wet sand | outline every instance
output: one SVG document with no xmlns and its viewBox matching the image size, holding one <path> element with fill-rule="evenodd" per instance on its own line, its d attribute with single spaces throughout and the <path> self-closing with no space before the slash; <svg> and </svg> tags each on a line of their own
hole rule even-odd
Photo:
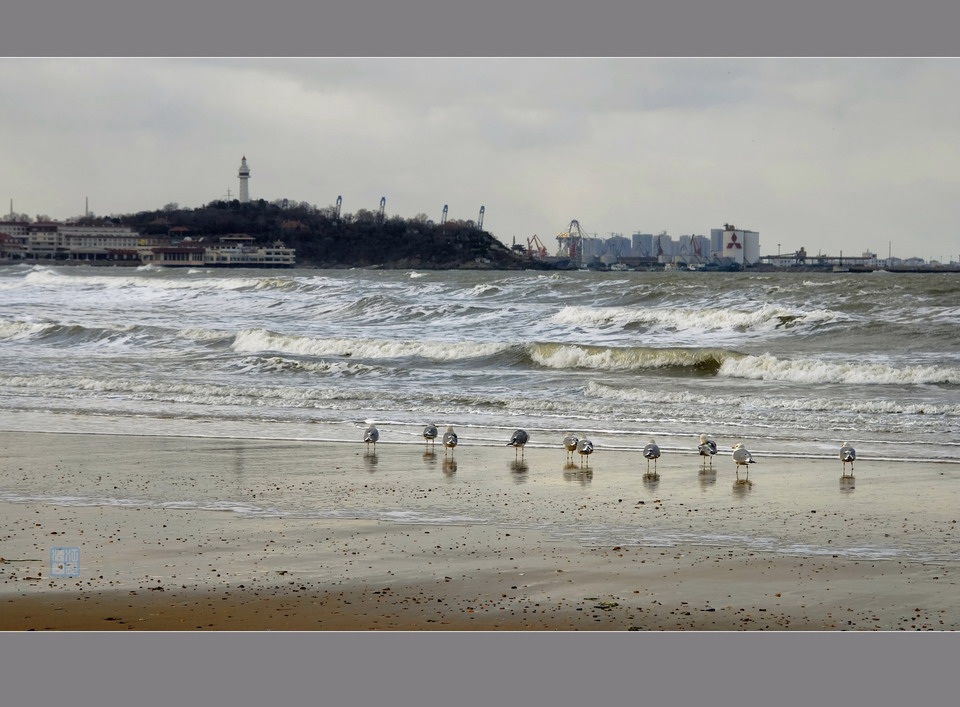
<svg viewBox="0 0 960 707">
<path fill-rule="evenodd" d="M 437 524 L 305 517 L 251 518 L 232 512 L 171 507 L 51 505 L 22 499 L 0 503 L 0 630 L 323 631 L 417 630 L 616 631 L 715 631 L 955 630 L 960 622 L 957 563 L 774 552 L 725 544 L 591 544 L 544 529 L 489 523 Z M 24 485 L 32 467 L 39 475 L 95 467 L 99 483 L 148 484 L 171 461 L 164 455 L 178 445 L 205 452 L 181 457 L 177 473 L 199 476 L 212 466 L 235 463 L 237 441 L 0 433 L 0 445 L 7 459 L 0 483 L 8 498 Z M 715 506 L 703 501 L 704 488 L 692 477 L 672 488 L 665 480 L 681 472 L 661 459 L 661 484 L 642 499 L 639 485 L 625 503 L 600 482 L 604 473 L 616 480 L 618 465 L 636 465 L 623 451 L 596 455 L 593 486 L 588 496 L 562 479 L 544 490 L 544 498 L 564 500 L 568 512 L 593 504 L 628 518 L 681 518 L 696 513 L 699 524 L 730 523 L 730 515 L 745 512 L 729 489 Z M 414 480 L 421 451 L 386 447 L 379 450 L 378 472 L 396 493 L 421 492 Z M 804 505 L 782 524 L 807 522 L 824 544 L 878 509 L 825 512 L 825 501 L 819 517 Z M 551 470 L 562 450 L 530 449 L 529 487 L 506 475 L 491 486 L 506 505 L 537 491 L 538 459 L 548 458 Z M 933 508 L 928 519 L 912 514 L 903 532 L 942 533 L 944 542 L 955 548 L 953 511 Z M 54 546 L 81 547 L 80 574 L 76 577 L 50 577 L 49 550 Z M 495 458 L 495 468 L 507 468 L 515 452 L 484 448 L 458 450 L 461 474 L 471 470 L 471 460 Z M 259 445 L 266 459 L 317 452 L 312 442 Z M 349 464 L 366 464 L 356 445 L 342 444 L 333 451 Z M 827 498 L 846 505 L 831 465 Z M 758 488 L 773 481 L 772 464 L 766 477 L 752 470 Z M 365 476 L 367 494 L 384 491 Z M 734 477 L 730 470 L 722 471 L 724 489 Z M 252 490 L 262 498 L 267 481 Z M 107 450 L 90 462 L 91 449 Z"/>
</svg>

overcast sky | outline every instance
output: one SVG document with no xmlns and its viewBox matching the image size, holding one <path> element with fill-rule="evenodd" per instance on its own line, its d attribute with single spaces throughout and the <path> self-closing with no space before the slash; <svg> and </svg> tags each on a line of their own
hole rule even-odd
<svg viewBox="0 0 960 707">
<path fill-rule="evenodd" d="M 91 213 L 105 215 L 155 209 L 171 202 L 191 208 L 238 193 L 237 169 L 244 154 L 251 168 L 250 198 L 289 199 L 330 207 L 341 194 L 343 212 L 376 211 L 383 196 L 388 216 L 412 217 L 422 212 L 439 222 L 445 203 L 451 219 L 476 219 L 484 205 L 484 228 L 508 244 L 538 234 L 552 253 L 572 218 L 589 234 L 633 233 L 704 234 L 725 223 L 760 232 L 761 254 L 796 251 L 852 255 L 866 250 L 903 257 L 960 259 L 960 59 L 325 59 L 107 59 L 0 59 L 0 76 L 5 98 L 0 115 L 0 209 L 61 219 L 82 215 L 88 197 Z"/>
</svg>

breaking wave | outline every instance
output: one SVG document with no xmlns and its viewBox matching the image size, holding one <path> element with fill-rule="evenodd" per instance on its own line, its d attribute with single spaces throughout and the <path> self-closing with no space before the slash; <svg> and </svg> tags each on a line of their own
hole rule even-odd
<svg viewBox="0 0 960 707">
<path fill-rule="evenodd" d="M 737 358 L 744 355 L 731 350 L 707 348 L 606 347 L 566 344 L 540 343 L 532 345 L 530 353 L 532 360 L 540 366 L 558 369 L 596 369 L 616 371 L 655 369 L 688 369 L 692 372 L 707 373 L 716 373 L 728 359 Z"/>
<path fill-rule="evenodd" d="M 933 365 L 897 367 L 882 363 L 870 362 L 833 362 L 815 359 L 782 359 L 769 354 L 725 358 L 719 367 L 718 375 L 723 377 L 811 384 L 883 385 L 950 384 L 960 386 L 960 368 Z"/>
<path fill-rule="evenodd" d="M 251 353 L 274 352 L 297 355 L 318 356 L 351 356 L 369 360 L 418 357 L 439 361 L 451 361 L 492 356 L 510 349 L 510 344 L 491 343 L 431 341 L 379 340 L 372 339 L 316 338 L 292 334 L 284 334 L 258 328 L 244 330 L 236 335 L 232 347 L 237 353 Z"/>
<path fill-rule="evenodd" d="M 650 329 L 672 331 L 696 330 L 705 331 L 715 331 L 786 330 L 798 327 L 815 327 L 841 320 L 843 315 L 828 310 L 800 311 L 781 307 L 767 306 L 754 310 L 741 310 L 729 308 L 696 308 L 641 309 L 629 307 L 602 307 L 570 306 L 562 309 L 551 318 L 552 323 L 567 326 L 619 327 L 625 329 Z"/>
<path fill-rule="evenodd" d="M 64 273 L 51 269 L 39 267 L 27 273 L 24 277 L 25 284 L 62 287 L 71 284 L 87 288 L 146 288 L 180 290 L 239 291 L 276 290 L 287 291 L 304 289 L 309 284 L 297 278 L 278 276 L 248 277 L 204 277 L 209 271 L 171 272 L 167 269 L 145 267 L 136 269 L 136 273 L 128 276 L 104 275 L 89 275 L 85 273 L 80 277 L 69 272 Z"/>
<path fill-rule="evenodd" d="M 764 396 L 761 401 L 764 408 L 804 412 L 820 412 L 867 414 L 936 415 L 960 416 L 960 406 L 925 403 L 917 403 L 880 399 L 856 399 L 831 397 L 791 398 L 776 396 Z M 609 401 L 616 401 L 634 404 L 638 403 L 658 406 L 671 405 L 681 405 L 694 407 L 731 409 L 745 406 L 756 406 L 759 401 L 755 398 L 742 396 L 697 394 L 688 391 L 656 390 L 634 387 L 617 387 L 591 381 L 585 386 L 585 393 L 588 397 Z"/>
</svg>

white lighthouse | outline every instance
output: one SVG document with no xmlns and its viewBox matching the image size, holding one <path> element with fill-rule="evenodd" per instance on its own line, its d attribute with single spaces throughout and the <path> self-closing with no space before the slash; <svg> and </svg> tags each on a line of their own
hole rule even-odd
<svg viewBox="0 0 960 707">
<path fill-rule="evenodd" d="M 243 155 L 238 175 L 240 182 L 240 186 L 239 199 L 240 203 L 248 203 L 249 201 L 248 181 L 250 176 L 250 170 L 247 164 L 246 157 Z"/>
</svg>

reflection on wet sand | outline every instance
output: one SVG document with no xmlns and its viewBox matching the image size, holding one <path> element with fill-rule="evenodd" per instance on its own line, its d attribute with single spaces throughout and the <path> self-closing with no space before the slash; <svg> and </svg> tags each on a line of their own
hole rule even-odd
<svg viewBox="0 0 960 707">
<path fill-rule="evenodd" d="M 588 467 L 582 467 L 575 463 L 571 462 L 564 465 L 563 470 L 563 477 L 565 481 L 572 482 L 578 482 L 582 485 L 588 484 L 592 481 L 593 475 L 593 470 Z"/>
<path fill-rule="evenodd" d="M 529 470 L 529 465 L 521 459 L 522 460 L 515 460 L 510 463 L 510 470 L 516 483 L 521 483 L 526 481 Z"/>
<path fill-rule="evenodd" d="M 443 473 L 449 476 L 457 472 L 458 464 L 456 459 L 452 457 L 445 456 L 443 463 Z"/>
<path fill-rule="evenodd" d="M 847 493 L 852 492 L 855 488 L 855 478 L 851 475 L 841 476 L 839 483 L 839 488 L 841 492 Z"/>
<path fill-rule="evenodd" d="M 732 488 L 734 495 L 744 495 L 752 489 L 753 482 L 747 479 L 736 479 Z"/>
<path fill-rule="evenodd" d="M 717 471 L 711 468 L 703 468 L 699 470 L 698 477 L 699 483 L 702 488 L 715 485 L 717 480 Z"/>
<path fill-rule="evenodd" d="M 376 452 L 369 453 L 365 453 L 363 456 L 364 462 L 367 467 L 367 471 L 375 471 L 378 463 L 378 457 Z"/>
</svg>

